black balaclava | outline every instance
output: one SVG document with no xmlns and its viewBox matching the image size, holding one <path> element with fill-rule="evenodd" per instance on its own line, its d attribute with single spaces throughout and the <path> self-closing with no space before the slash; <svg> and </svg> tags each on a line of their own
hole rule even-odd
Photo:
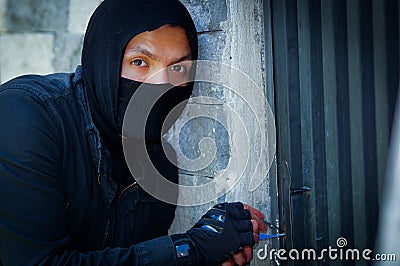
<svg viewBox="0 0 400 266">
<path fill-rule="evenodd" d="M 196 30 L 190 15 L 184 6 L 177 0 L 105 0 L 99 6 L 91 17 L 84 39 L 82 59 L 83 80 L 94 122 L 106 144 L 110 148 L 121 147 L 121 111 L 118 113 L 118 90 L 121 86 L 121 80 L 120 76 L 122 60 L 125 48 L 130 39 L 142 32 L 154 30 L 166 24 L 180 25 L 186 32 L 191 50 L 193 60 L 197 60 L 197 47 L 198 49 Z M 128 81 L 122 80 L 125 88 L 135 84 L 127 85 Z M 191 91 L 192 84 L 188 87 Z"/>
<path fill-rule="evenodd" d="M 124 78 L 120 78 L 120 82 L 118 90 L 117 109 L 117 130 L 121 131 L 124 117 L 129 101 L 139 88 L 144 91 L 146 99 L 137 99 L 133 104 L 139 103 L 143 105 L 147 105 L 151 106 L 151 110 L 146 120 L 145 129 L 145 137 L 146 143 L 160 143 L 162 135 L 180 115 L 182 113 L 184 105 L 178 105 L 182 102 L 186 102 L 189 98 L 192 92 L 192 86 L 175 86 L 171 84 L 154 84 L 144 83 Z M 126 130 L 130 127 L 134 127 L 136 132 L 141 130 L 139 119 L 135 119 L 138 114 L 141 118 L 146 114 L 135 113 L 133 116 L 131 111 L 129 114 L 129 126 L 125 126 L 125 136 L 137 138 L 143 138 L 140 134 L 132 134 L 132 131 Z M 152 91 L 164 92 L 152 107 L 148 98 L 151 98 L 148 92 Z M 173 110 L 174 108 L 174 113 L 169 113 Z M 170 115 L 167 121 L 167 115 Z"/>
<path fill-rule="evenodd" d="M 120 78 L 121 66 L 125 48 L 130 39 L 140 33 L 154 30 L 164 25 L 169 24 L 181 26 L 187 33 L 193 61 L 197 59 L 198 49 L 198 43 L 195 26 L 190 15 L 182 3 L 177 0 L 104 0 L 92 15 L 85 35 L 82 56 L 82 62 L 83 82 L 94 122 L 112 157 L 114 171 L 121 168 L 127 169 L 123 156 L 121 136 L 121 120 L 129 98 L 133 92 L 123 91 L 128 88 L 136 89 L 140 83 Z M 194 84 L 190 82 L 183 97 L 188 98 Z M 147 138 L 147 126 L 146 128 L 146 140 Z"/>
</svg>

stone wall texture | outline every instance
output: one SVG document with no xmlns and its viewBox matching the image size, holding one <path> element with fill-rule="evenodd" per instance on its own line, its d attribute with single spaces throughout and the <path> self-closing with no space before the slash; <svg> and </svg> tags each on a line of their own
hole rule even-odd
<svg viewBox="0 0 400 266">
<path fill-rule="evenodd" d="M 16 76 L 29 73 L 36 74 L 45 74 L 55 72 L 72 72 L 80 62 L 80 58 L 83 36 L 90 15 L 95 8 L 101 1 L 99 0 L 88 0 L 82 1 L 72 0 L 68 1 L 48 0 L 23 0 L 19 1 L 5 0 L 0 0 L 0 82 L 4 82 Z"/>
<path fill-rule="evenodd" d="M 221 85 L 203 83 L 195 87 L 194 96 L 209 96 L 219 101 L 190 101 L 191 106 L 217 117 L 217 120 L 206 117 L 199 117 L 186 122 L 187 112 L 182 115 L 181 123 L 185 123 L 179 133 L 176 126 L 167 135 L 175 148 L 180 150 L 186 158 L 196 158 L 202 155 L 200 141 L 206 138 L 213 141 L 203 143 L 206 149 L 216 148 L 215 157 L 207 167 L 197 171 L 181 171 L 181 183 L 188 185 L 207 183 L 226 169 L 231 161 L 232 154 L 240 154 L 244 148 L 243 136 L 236 134 L 236 124 L 226 109 L 227 103 L 249 123 L 250 140 L 249 145 L 251 150 L 272 149 L 271 144 L 260 143 L 258 134 L 265 134 L 267 125 L 264 121 L 254 121 L 254 112 L 261 117 L 266 113 L 265 106 L 266 99 L 273 99 L 272 88 L 266 88 L 271 84 L 267 80 L 268 74 L 265 65 L 265 41 L 263 0 L 181 0 L 194 18 L 200 42 L 199 59 L 218 61 L 234 67 L 244 72 L 267 94 L 266 98 L 253 99 L 258 109 L 250 110 L 242 100 Z M 80 62 L 83 35 L 91 13 L 101 0 L 0 0 L 0 82 L 2 83 L 16 76 L 29 73 L 44 74 L 55 72 L 72 72 Z M 191 227 L 207 209 L 218 201 L 243 201 L 260 209 L 265 213 L 268 220 L 275 222 L 276 217 L 271 217 L 271 206 L 277 203 L 270 197 L 277 191 L 270 191 L 270 177 L 276 177 L 276 173 L 270 173 L 256 190 L 252 191 L 248 189 L 253 170 L 260 164 L 265 168 L 269 167 L 267 161 L 272 158 L 255 158 L 259 155 L 255 153 L 247 162 L 243 177 L 234 188 L 220 198 L 208 203 L 197 206 L 179 206 L 171 229 L 171 233 L 184 231 Z M 270 261 L 258 261 L 256 255 L 251 265 L 269 265 Z M 243 169 L 231 168 L 231 175 L 240 174 Z M 257 134 L 253 132 L 252 127 L 261 129 Z M 200 197 L 203 195 L 191 195 L 191 197 Z M 259 243 L 261 248 L 266 243 Z M 244 97 L 252 98 L 252 94 Z"/>
</svg>

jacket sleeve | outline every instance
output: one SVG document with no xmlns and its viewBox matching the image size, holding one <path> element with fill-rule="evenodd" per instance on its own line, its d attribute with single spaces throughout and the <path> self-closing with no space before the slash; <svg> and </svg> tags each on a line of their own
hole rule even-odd
<svg viewBox="0 0 400 266">
<path fill-rule="evenodd" d="M 176 265 L 173 245 L 169 236 L 161 237 L 126 248 L 107 248 L 103 250 L 84 253 L 70 249 L 71 238 L 68 234 L 68 227 L 62 188 L 59 180 L 62 158 L 59 130 L 48 107 L 44 104 L 43 100 L 23 89 L 8 89 L 0 91 L 0 242 L 0 265 L 8 266 L 19 265 L 23 266 L 30 265 Z"/>
</svg>

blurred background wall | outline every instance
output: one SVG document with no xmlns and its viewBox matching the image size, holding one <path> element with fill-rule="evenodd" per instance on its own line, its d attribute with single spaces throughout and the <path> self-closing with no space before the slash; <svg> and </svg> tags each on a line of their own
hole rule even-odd
<svg viewBox="0 0 400 266">
<path fill-rule="evenodd" d="M 28 73 L 34 73 L 43 74 L 55 72 L 69 72 L 73 71 L 80 61 L 80 57 L 83 35 L 90 15 L 94 9 L 101 1 L 95 0 L 79 1 L 75 0 L 65 1 L 48 0 L 42 1 L 14 1 L 0 0 L 0 80 L 2 83 L 18 75 Z"/>
</svg>

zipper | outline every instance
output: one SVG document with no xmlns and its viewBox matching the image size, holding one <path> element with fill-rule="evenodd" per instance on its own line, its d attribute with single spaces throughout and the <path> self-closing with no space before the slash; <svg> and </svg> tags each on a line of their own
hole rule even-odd
<svg viewBox="0 0 400 266">
<path fill-rule="evenodd" d="M 118 198 L 119 200 L 127 190 L 136 185 L 137 185 L 137 183 L 135 180 L 134 182 L 122 190 Z"/>
<path fill-rule="evenodd" d="M 106 226 L 105 231 L 104 237 L 102 243 L 102 249 L 104 249 L 105 248 L 109 237 L 109 233 L 110 229 L 111 220 L 112 219 L 108 218 Z M 120 194 L 118 199 L 120 199 L 127 190 L 136 185 L 137 185 L 137 182 L 135 180 L 131 185 L 127 186 Z"/>
<path fill-rule="evenodd" d="M 105 233 L 102 244 L 102 248 L 103 250 L 106 246 L 108 239 L 109 235 L 109 231 L 111 220 L 112 219 L 108 218 L 105 230 Z"/>
</svg>

